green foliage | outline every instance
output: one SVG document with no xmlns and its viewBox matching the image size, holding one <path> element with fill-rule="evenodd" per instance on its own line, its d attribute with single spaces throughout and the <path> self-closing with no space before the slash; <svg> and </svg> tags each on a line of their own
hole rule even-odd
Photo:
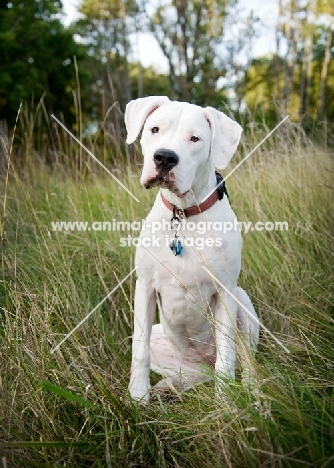
<svg viewBox="0 0 334 468">
<path fill-rule="evenodd" d="M 135 0 L 128 0 L 124 2 L 117 0 L 82 0 L 79 6 L 79 10 L 81 17 L 77 22 L 77 28 L 84 38 L 89 48 L 89 53 L 105 63 L 110 55 L 120 57 L 124 57 L 130 48 L 129 39 L 129 34 L 135 30 L 134 24 L 128 21 L 138 16 L 138 6 Z"/>
<path fill-rule="evenodd" d="M 126 103 L 130 101 L 132 96 L 131 89 L 130 67 L 129 65 L 132 48 L 130 36 L 138 30 L 139 15 L 139 9 L 135 0 L 129 0 L 125 2 L 117 0 L 99 1 L 101 0 L 83 0 L 79 7 L 81 17 L 76 24 L 77 29 L 88 49 L 89 56 L 94 57 L 97 66 L 93 79 L 93 87 L 97 82 L 102 84 L 102 88 L 104 92 L 111 90 L 108 94 L 108 101 L 118 101 L 123 109 Z M 105 86 L 103 81 L 108 81 L 112 75 L 112 82 Z"/>
<path fill-rule="evenodd" d="M 29 102 L 33 100 L 37 103 L 45 95 L 44 102 L 47 109 L 58 114 L 63 113 L 68 121 L 73 121 L 74 116 L 69 105 L 72 100 L 72 92 L 76 84 L 76 74 L 73 62 L 75 56 L 78 63 L 85 57 L 85 49 L 73 40 L 74 31 L 70 28 L 65 28 L 60 21 L 62 5 L 60 1 L 14 0 L 4 4 L 0 10 L 0 119 L 5 119 L 12 125 L 15 119 L 21 101 Z M 83 83 L 87 75 L 79 70 L 79 78 Z"/>
<path fill-rule="evenodd" d="M 61 23 L 62 1 L 42 0 L 14 0 L 0 4 L 0 120 L 6 120 L 12 130 L 20 103 L 30 110 L 32 116 L 40 105 L 46 115 L 53 113 L 63 118 L 64 122 L 81 136 L 99 129 L 97 138 L 108 139 L 109 132 L 115 130 L 115 154 L 122 145 L 122 119 L 114 108 L 123 109 L 131 99 L 149 95 L 165 95 L 204 106 L 209 105 L 224 110 L 231 108 L 247 121 L 247 111 L 259 122 L 264 119 L 267 123 L 274 124 L 288 113 L 294 121 L 300 121 L 308 134 L 316 134 L 323 123 L 330 128 L 334 117 L 333 12 L 332 2 L 326 0 L 282 1 L 275 29 L 277 49 L 273 55 L 264 57 L 253 57 L 252 47 L 259 21 L 256 15 L 236 0 L 170 1 L 148 3 L 134 0 L 82 0 L 78 6 L 79 19 L 68 28 Z M 152 40 L 156 40 L 169 66 L 169 73 L 163 74 L 151 68 L 145 69 L 138 61 L 137 41 L 142 33 L 151 34 Z M 50 133 L 39 125 L 36 140 L 50 137 Z M 57 135 L 51 134 L 53 147 L 58 145 Z M 108 114 L 108 122 L 100 117 Z M 331 143 L 331 135 L 326 143 Z"/>
<path fill-rule="evenodd" d="M 281 58 L 273 56 L 274 57 L 260 57 L 254 60 L 246 72 L 244 91 L 244 101 L 251 112 L 259 112 L 259 115 L 265 116 L 267 122 L 275 122 L 277 118 L 277 113 L 280 107 L 280 101 L 277 95 L 277 80 L 282 88 L 284 87 L 284 78 L 283 73 L 277 76 L 276 71 L 275 60 L 280 61 L 280 69 L 282 70 L 284 66 L 284 62 Z M 324 54 L 324 46 L 320 39 L 315 46 L 312 67 L 313 72 L 310 90 L 309 120 L 312 127 L 318 116 L 321 71 Z M 292 88 L 287 107 L 287 112 L 291 117 L 295 121 L 299 120 L 300 96 L 300 69 L 296 66 L 293 73 Z M 334 64 L 331 60 L 329 67 L 326 89 L 326 97 L 325 114 L 330 122 L 334 117 Z M 304 120 L 306 126 L 308 122 Z"/>
<path fill-rule="evenodd" d="M 288 113 L 294 121 L 300 121 L 307 132 L 311 133 L 320 121 L 331 122 L 334 116 L 333 97 L 334 87 L 333 76 L 334 78 L 333 56 L 334 38 L 333 34 L 334 12 L 331 2 L 324 1 L 318 2 L 311 0 L 304 2 L 287 0 L 279 3 L 279 13 L 275 31 L 276 39 L 276 52 L 270 56 L 256 58 L 246 72 L 244 82 L 239 83 L 244 90 L 244 100 L 252 113 L 256 108 L 264 112 L 266 116 L 272 118 L 276 114 L 277 120 Z"/>
<path fill-rule="evenodd" d="M 131 80 L 132 86 L 132 95 L 134 99 L 137 97 L 152 95 L 171 96 L 172 92 L 169 79 L 167 75 L 156 71 L 152 67 L 146 68 L 141 66 L 140 63 L 132 63 L 130 67 Z M 138 89 L 141 85 L 141 90 Z"/>
<path fill-rule="evenodd" d="M 245 103 L 252 112 L 259 112 L 262 116 L 265 115 L 267 123 L 273 123 L 276 119 L 276 113 L 277 111 L 273 97 L 275 90 L 275 80 L 276 78 L 275 73 L 274 60 L 267 57 L 254 59 L 247 71 L 245 76 L 244 97 Z"/>
</svg>

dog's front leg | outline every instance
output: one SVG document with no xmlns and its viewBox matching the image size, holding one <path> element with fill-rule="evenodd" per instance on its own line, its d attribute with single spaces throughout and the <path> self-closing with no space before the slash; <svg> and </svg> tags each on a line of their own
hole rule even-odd
<svg viewBox="0 0 334 468">
<path fill-rule="evenodd" d="M 225 291 L 221 291 L 217 296 L 217 303 L 215 311 L 215 328 L 216 350 L 216 361 L 215 368 L 216 372 L 225 374 L 233 379 L 235 378 L 235 358 L 236 354 L 235 337 L 236 330 L 237 304 Z M 217 382 L 216 389 L 216 394 L 220 395 L 221 387 Z"/>
<path fill-rule="evenodd" d="M 129 387 L 129 391 L 133 399 L 138 400 L 149 401 L 150 380 L 149 376 L 150 368 L 150 339 L 156 306 L 156 301 L 155 292 L 145 281 L 138 279 L 136 285 L 134 307 L 134 330 L 132 344 L 132 356 L 131 375 Z"/>
</svg>

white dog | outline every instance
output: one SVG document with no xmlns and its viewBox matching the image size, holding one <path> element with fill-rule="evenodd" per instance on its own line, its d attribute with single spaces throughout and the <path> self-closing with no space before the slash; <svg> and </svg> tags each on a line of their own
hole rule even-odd
<svg viewBox="0 0 334 468">
<path fill-rule="evenodd" d="M 236 217 L 230 206 L 224 184 L 220 183 L 220 189 L 214 190 L 220 180 L 215 171 L 215 166 L 220 169 L 225 168 L 234 154 L 240 139 L 242 128 L 223 113 L 211 107 L 202 108 L 193 104 L 171 101 L 166 97 L 152 96 L 131 101 L 126 107 L 125 120 L 127 131 L 127 144 L 133 143 L 143 128 L 141 140 L 144 163 L 140 182 L 147 189 L 156 186 L 161 188 L 141 232 L 135 260 L 138 275 L 135 294 L 131 376 L 129 390 L 133 399 L 148 402 L 150 394 L 150 368 L 165 377 L 155 387 L 156 393 L 167 389 L 182 390 L 209 379 L 209 374 L 205 368 L 210 366 L 234 379 L 237 354 L 243 367 L 247 371 L 250 351 L 255 350 L 258 341 L 259 331 L 256 313 L 248 296 L 237 284 L 240 270 L 242 241 L 240 229 L 222 230 L 223 223 L 235 226 Z M 203 265 L 249 310 L 249 314 L 210 276 Z M 157 304 L 160 316 L 160 323 L 153 326 Z M 172 228 L 167 231 L 167 226 L 173 217 Z M 203 226 L 208 226 L 207 232 L 203 233 Z"/>
</svg>

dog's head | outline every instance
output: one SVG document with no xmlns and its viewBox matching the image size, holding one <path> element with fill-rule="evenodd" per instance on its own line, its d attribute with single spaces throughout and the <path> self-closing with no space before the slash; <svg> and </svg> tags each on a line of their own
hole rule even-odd
<svg viewBox="0 0 334 468">
<path fill-rule="evenodd" d="M 152 96 L 131 101 L 126 107 L 125 120 L 127 131 L 127 144 L 134 142 L 143 128 L 141 143 L 144 158 L 144 165 L 140 181 L 144 187 L 149 188 L 156 186 L 167 188 L 180 197 L 185 197 L 192 186 L 197 174 L 209 165 L 221 169 L 226 167 L 233 155 L 239 142 L 242 130 L 241 126 L 221 112 L 211 107 L 204 108 L 188 103 L 172 101 L 163 96 Z"/>
</svg>

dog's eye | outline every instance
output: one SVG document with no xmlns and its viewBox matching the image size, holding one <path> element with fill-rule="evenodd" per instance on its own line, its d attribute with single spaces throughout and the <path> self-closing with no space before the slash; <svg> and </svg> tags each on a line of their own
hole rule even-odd
<svg viewBox="0 0 334 468">
<path fill-rule="evenodd" d="M 159 127 L 153 127 L 151 130 L 152 133 L 155 134 L 159 132 Z"/>
<path fill-rule="evenodd" d="M 194 135 L 194 137 L 193 135 L 190 139 L 190 141 L 194 142 L 198 142 L 200 139 L 200 138 Z"/>
</svg>

